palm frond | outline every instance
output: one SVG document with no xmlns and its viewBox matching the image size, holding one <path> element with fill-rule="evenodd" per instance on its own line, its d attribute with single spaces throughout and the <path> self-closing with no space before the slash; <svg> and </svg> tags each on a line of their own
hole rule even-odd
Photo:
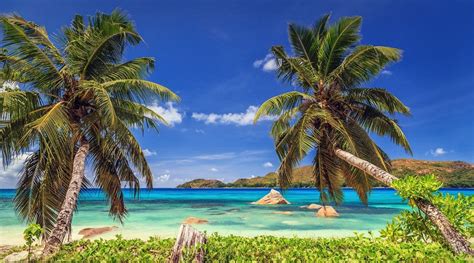
<svg viewBox="0 0 474 263">
<path fill-rule="evenodd" d="M 360 36 L 359 32 L 362 19 L 361 17 L 346 17 L 339 20 L 336 24 L 331 26 L 327 31 L 321 43 L 318 55 L 319 69 L 321 77 L 326 78 L 343 60 L 347 50 L 353 47 L 360 40 Z"/>
<path fill-rule="evenodd" d="M 312 101 L 313 97 L 301 92 L 295 91 L 284 93 L 271 98 L 266 101 L 260 106 L 255 115 L 254 120 L 254 124 L 263 116 L 277 116 L 298 106 L 305 100 Z"/>
<path fill-rule="evenodd" d="M 377 75 L 389 64 L 400 60 L 401 56 L 401 50 L 395 48 L 380 46 L 368 46 L 365 45 L 356 47 L 352 53 L 345 57 L 343 61 L 332 71 L 328 77 L 328 81 L 334 81 L 346 88 L 351 88 L 357 85 L 359 85 L 368 81 L 373 77 Z"/>
<path fill-rule="evenodd" d="M 362 103 L 370 105 L 376 108 L 380 111 L 384 112 L 388 112 L 390 114 L 400 113 L 406 116 L 411 116 L 410 110 L 407 106 L 396 97 L 385 89 L 375 88 L 354 88 L 349 90 L 347 94 L 347 99 L 349 102 L 354 101 L 358 103 Z"/>
</svg>

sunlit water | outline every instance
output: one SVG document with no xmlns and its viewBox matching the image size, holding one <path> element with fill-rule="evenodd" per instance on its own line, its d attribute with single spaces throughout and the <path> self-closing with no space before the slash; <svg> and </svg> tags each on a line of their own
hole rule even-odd
<svg viewBox="0 0 474 263">
<path fill-rule="evenodd" d="M 194 226 L 200 230 L 205 230 L 209 233 L 217 232 L 224 235 L 230 234 L 247 236 L 264 235 L 311 237 L 344 236 L 351 236 L 356 231 L 363 232 L 372 231 L 376 232 L 381 229 L 396 215 L 402 210 L 409 208 L 393 190 L 387 189 L 374 189 L 370 195 L 368 206 L 364 206 L 358 199 L 356 193 L 348 188 L 344 190 L 345 201 L 341 206 L 335 207 L 341 216 L 337 218 L 317 218 L 314 211 L 299 207 L 313 203 L 318 203 L 319 195 L 315 189 L 292 189 L 284 192 L 285 197 L 291 205 L 263 206 L 249 204 L 268 193 L 269 189 L 155 189 L 147 191 L 142 191 L 139 200 L 132 200 L 131 194 L 127 192 L 126 204 L 129 212 L 123 225 L 109 217 L 107 204 L 99 190 L 82 191 L 78 211 L 73 218 L 73 238 L 79 238 L 78 233 L 80 229 L 87 227 L 118 226 L 118 230 L 99 236 L 103 238 L 110 238 L 120 233 L 126 238 L 148 238 L 149 236 L 174 237 L 177 233 L 180 224 L 185 218 L 192 216 L 207 219 L 210 223 Z M 0 190 L 0 244 L 17 244 L 22 243 L 22 233 L 24 226 L 15 213 L 12 201 L 14 190 Z M 455 194 L 459 192 L 469 195 L 474 194 L 474 189 L 442 189 L 443 193 Z M 292 215 L 274 214 L 278 211 L 291 211 Z"/>
</svg>

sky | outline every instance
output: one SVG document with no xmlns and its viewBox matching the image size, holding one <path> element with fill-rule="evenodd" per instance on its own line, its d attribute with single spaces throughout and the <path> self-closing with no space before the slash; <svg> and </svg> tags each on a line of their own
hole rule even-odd
<svg viewBox="0 0 474 263">
<path fill-rule="evenodd" d="M 199 178 L 211 178 L 231 182 L 238 178 L 247 178 L 264 175 L 277 169 L 278 161 L 269 132 L 271 120 L 267 119 L 253 125 L 252 120 L 257 107 L 268 98 L 293 89 L 276 78 L 274 61 L 268 56 L 271 45 L 282 45 L 289 49 L 287 26 L 291 22 L 309 26 L 325 13 L 332 13 L 332 23 L 342 16 L 363 16 L 361 43 L 396 47 L 403 50 L 403 60 L 388 67 L 368 85 L 388 89 L 410 107 L 413 116 L 399 118 L 400 123 L 413 149 L 412 157 L 385 138 L 374 138 L 392 159 L 409 158 L 432 160 L 460 160 L 474 163 L 474 54 L 472 46 L 474 38 L 474 2 L 469 0 L 431 1 L 386 0 L 280 1 L 222 1 L 218 0 L 196 1 L 162 1 L 152 0 L 142 1 L 78 0 L 74 1 L 52 0 L 1 0 L 0 13 L 16 13 L 45 27 L 51 35 L 59 33 L 62 26 L 68 25 L 75 14 L 92 15 L 99 11 L 108 13 L 117 8 L 124 10 L 136 24 L 139 33 L 143 36 L 145 43 L 127 51 L 126 57 L 151 56 L 156 58 L 156 69 L 149 79 L 173 90 L 181 97 L 181 103 L 157 103 L 148 105 L 165 117 L 171 125 L 161 127 L 159 132 L 135 132 L 143 148 L 154 175 L 154 187 L 172 187 L 189 180 Z M 0 188 L 14 188 L 18 173 L 27 155 L 22 155 L 12 165 L 0 171 Z"/>
</svg>

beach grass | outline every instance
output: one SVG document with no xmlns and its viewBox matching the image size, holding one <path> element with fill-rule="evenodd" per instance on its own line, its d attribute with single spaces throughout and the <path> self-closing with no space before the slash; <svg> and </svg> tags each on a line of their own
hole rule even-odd
<svg viewBox="0 0 474 263">
<path fill-rule="evenodd" d="M 472 262 L 473 258 L 463 255 L 455 255 L 447 249 L 437 243 L 410 242 L 393 242 L 376 237 L 358 235 L 346 238 L 289 238 L 269 236 L 248 237 L 230 236 L 222 236 L 214 234 L 209 237 L 208 242 L 204 247 L 205 251 L 205 262 L 335 262 L 440 262 Z M 175 239 L 171 238 L 163 239 L 151 237 L 146 241 L 138 239 L 124 239 L 119 235 L 113 240 L 81 240 L 63 245 L 60 251 L 50 260 L 54 261 L 83 262 L 166 262 L 171 252 Z M 192 252 L 187 252 L 188 258 L 193 258 Z"/>
</svg>

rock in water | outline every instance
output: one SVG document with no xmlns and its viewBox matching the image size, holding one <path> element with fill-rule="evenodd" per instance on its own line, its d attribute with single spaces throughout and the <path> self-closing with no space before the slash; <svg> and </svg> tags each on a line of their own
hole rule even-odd
<svg viewBox="0 0 474 263">
<path fill-rule="evenodd" d="M 319 209 L 316 213 L 316 216 L 319 217 L 338 217 L 339 215 L 335 209 L 331 206 L 323 206 L 323 207 Z"/>
<path fill-rule="evenodd" d="M 114 230 L 118 228 L 119 227 L 113 226 L 111 227 L 106 227 L 90 228 L 86 228 L 82 229 L 79 231 L 79 235 L 83 235 L 83 238 L 91 238 L 101 234 L 109 232 Z"/>
<path fill-rule="evenodd" d="M 183 224 L 207 224 L 208 222 L 208 220 L 195 217 L 190 217 L 186 218 L 183 222 Z"/>
<path fill-rule="evenodd" d="M 265 205 L 285 204 L 290 204 L 281 194 L 281 193 L 273 189 L 271 189 L 271 191 L 266 195 L 259 200 L 255 202 L 252 202 L 252 204 Z"/>
<path fill-rule="evenodd" d="M 312 209 L 316 210 L 322 208 L 322 206 L 317 204 L 311 204 L 307 206 L 307 209 Z"/>
</svg>

